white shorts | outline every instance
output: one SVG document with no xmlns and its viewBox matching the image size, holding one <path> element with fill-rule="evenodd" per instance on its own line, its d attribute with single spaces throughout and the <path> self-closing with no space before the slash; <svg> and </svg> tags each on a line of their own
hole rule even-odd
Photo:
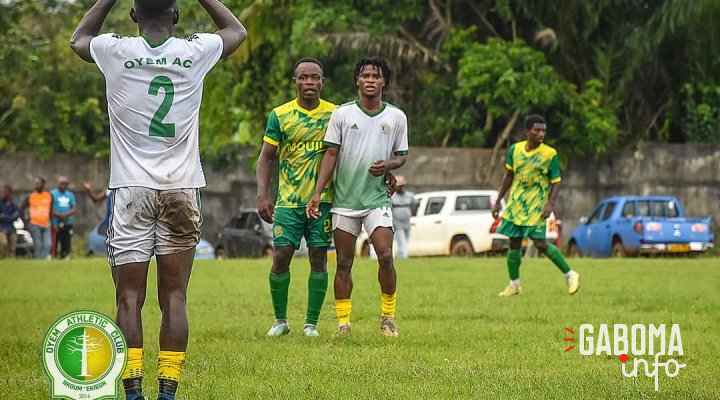
<svg viewBox="0 0 720 400">
<path fill-rule="evenodd" d="M 372 209 L 359 210 L 343 208 L 337 208 L 333 207 L 331 210 L 332 216 L 332 223 L 333 229 L 338 229 L 351 234 L 356 237 L 360 234 L 363 226 L 370 237 L 376 228 L 381 227 L 387 227 L 393 230 L 393 224 L 392 211 L 390 207 L 383 207 Z"/>
<path fill-rule="evenodd" d="M 198 243 L 202 221 L 199 188 L 160 190 L 141 187 L 124 187 L 113 189 L 110 219 L 107 238 L 109 264 L 113 267 L 129 263 L 149 261 L 154 254 L 165 255 L 181 252 L 195 247 Z"/>
</svg>

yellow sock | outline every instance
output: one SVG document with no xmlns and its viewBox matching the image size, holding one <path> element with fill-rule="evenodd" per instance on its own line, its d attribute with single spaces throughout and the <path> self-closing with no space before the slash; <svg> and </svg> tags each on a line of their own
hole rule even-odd
<svg viewBox="0 0 720 400">
<path fill-rule="evenodd" d="M 395 315 L 396 305 L 396 293 L 389 294 L 381 293 L 381 309 L 383 317 L 392 317 Z"/>
<path fill-rule="evenodd" d="M 338 320 L 338 324 L 350 323 L 350 316 L 352 308 L 351 299 L 336 299 L 336 313 Z"/>
<path fill-rule="evenodd" d="M 127 364 L 122 376 L 123 380 L 131 378 L 143 377 L 143 348 L 128 348 L 127 355 Z"/>
<path fill-rule="evenodd" d="M 182 368 L 185 362 L 185 352 L 165 351 L 160 350 L 158 361 L 158 378 L 170 380 L 177 382 L 179 382 L 181 376 Z"/>
</svg>

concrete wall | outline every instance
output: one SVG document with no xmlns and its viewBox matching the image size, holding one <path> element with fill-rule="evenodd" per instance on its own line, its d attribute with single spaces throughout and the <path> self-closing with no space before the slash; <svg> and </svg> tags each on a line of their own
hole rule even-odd
<svg viewBox="0 0 720 400">
<path fill-rule="evenodd" d="M 696 147 L 680 145 L 651 145 L 638 150 L 598 157 L 571 160 L 563 172 L 563 181 L 556 212 L 564 221 L 563 231 L 568 235 L 581 216 L 588 214 L 596 202 L 607 196 L 637 194 L 668 194 L 677 196 L 691 216 L 713 215 L 716 225 L 720 214 L 720 147 Z M 46 162 L 40 162 L 33 154 L 14 154 L 2 153 L 0 157 L 0 183 L 7 183 L 13 186 L 17 200 L 30 191 L 32 178 L 37 175 L 46 176 L 49 188 L 55 187 L 57 175 L 68 175 L 78 199 L 78 213 L 76 219 L 76 232 L 83 235 L 102 218 L 105 204 L 95 204 L 83 193 L 81 182 L 88 179 L 96 190 L 107 186 L 108 172 L 108 160 L 76 155 L 59 154 Z M 485 149 L 442 149 L 413 147 L 410 152 L 408 162 L 398 173 L 405 175 L 410 189 L 416 192 L 431 190 L 471 188 L 497 188 L 503 173 L 504 150 L 497 156 L 496 165 L 490 179 L 485 179 L 493 151 Z M 204 219 L 203 236 L 213 242 L 222 225 L 241 207 L 254 207 L 256 198 L 255 177 L 248 167 L 255 162 L 253 153 L 248 151 L 242 154 L 242 160 L 236 166 L 218 171 L 205 167 L 208 186 L 202 191 Z"/>
</svg>

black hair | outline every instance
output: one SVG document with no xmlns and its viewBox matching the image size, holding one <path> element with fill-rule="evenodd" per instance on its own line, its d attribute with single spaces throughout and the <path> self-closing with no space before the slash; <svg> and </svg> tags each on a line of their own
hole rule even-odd
<svg viewBox="0 0 720 400">
<path fill-rule="evenodd" d="M 44 186 L 46 183 L 46 179 L 44 177 L 40 176 L 36 176 L 36 179 L 39 179 L 42 183 Z"/>
<path fill-rule="evenodd" d="M 363 57 L 356 65 L 354 75 L 354 80 L 356 84 L 361 70 L 365 66 L 369 65 L 374 66 L 381 70 L 385 83 L 385 88 L 389 87 L 392 74 L 390 68 L 386 59 L 379 56 Z"/>
<path fill-rule="evenodd" d="M 308 62 L 309 63 L 313 63 L 319 66 L 321 70 L 324 74 L 324 68 L 321 62 L 315 58 L 311 57 L 305 57 L 298 59 L 294 64 L 292 70 L 293 76 L 297 75 L 296 74 L 297 68 L 298 68 L 300 64 Z"/>
<path fill-rule="evenodd" d="M 524 125 L 525 129 L 529 130 L 533 128 L 534 124 L 538 123 L 542 124 L 546 124 L 545 118 L 542 116 L 538 114 L 532 114 L 527 116 L 524 122 Z"/>
<path fill-rule="evenodd" d="M 139 14 L 148 19 L 155 19 L 159 17 L 170 8 L 176 4 L 176 0 L 135 0 L 135 11 Z"/>
</svg>

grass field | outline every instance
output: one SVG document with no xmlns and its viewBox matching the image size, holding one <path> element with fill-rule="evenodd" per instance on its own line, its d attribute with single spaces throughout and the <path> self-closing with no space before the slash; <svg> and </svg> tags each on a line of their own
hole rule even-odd
<svg viewBox="0 0 720 400">
<path fill-rule="evenodd" d="M 374 261 L 359 260 L 354 270 L 353 336 L 333 339 L 335 323 L 331 287 L 320 322 L 321 338 L 306 339 L 301 335 L 306 299 L 307 262 L 298 259 L 294 264 L 289 309 L 292 332 L 288 337 L 269 339 L 264 336 L 273 319 L 267 285 L 267 260 L 197 261 L 190 284 L 189 303 L 191 330 L 187 364 L 177 399 L 575 399 L 719 399 L 720 347 L 720 258 L 687 259 L 570 260 L 581 275 L 582 288 L 577 296 L 567 296 L 563 277 L 546 259 L 525 260 L 522 269 L 524 295 L 512 298 L 496 297 L 507 281 L 503 258 L 453 259 L 449 258 L 399 260 L 398 325 L 402 336 L 398 339 L 384 338 L 379 331 L 379 292 Z M 40 346 L 47 327 L 60 315 L 76 309 L 93 309 L 113 316 L 113 286 L 103 259 L 47 263 L 28 261 L 0 262 L 3 279 L 0 294 L 0 399 L 48 399 L 49 383 L 41 368 Z M 575 349 L 565 353 L 566 326 L 576 331 L 582 323 L 611 325 L 616 324 L 667 324 L 680 323 L 684 356 L 672 357 L 687 365 L 675 379 L 666 376 L 663 369 L 658 369 L 660 391 L 654 392 L 654 380 L 640 372 L 637 378 L 623 377 L 618 356 L 583 356 Z M 149 400 L 157 394 L 156 365 L 159 316 L 155 292 L 155 271 L 152 267 L 145 313 L 145 385 Z"/>
</svg>

